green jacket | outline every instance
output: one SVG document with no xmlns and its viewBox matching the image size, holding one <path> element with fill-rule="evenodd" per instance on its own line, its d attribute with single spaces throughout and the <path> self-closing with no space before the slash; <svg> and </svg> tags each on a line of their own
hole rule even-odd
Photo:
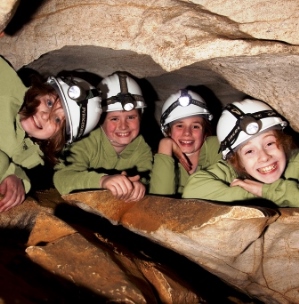
<svg viewBox="0 0 299 304">
<path fill-rule="evenodd" d="M 236 178 L 238 177 L 232 166 L 225 161 L 221 160 L 204 170 L 199 171 L 191 175 L 185 188 L 183 194 L 183 198 L 196 198 L 224 202 L 229 202 L 238 201 L 256 198 L 256 196 L 238 186 L 230 187 L 230 183 Z M 297 152 L 289 160 L 285 171 L 282 177 L 276 181 L 270 184 L 264 184 L 262 188 L 262 196 L 263 198 L 271 201 L 281 207 L 299 207 L 299 190 L 298 186 L 299 176 L 299 152 Z"/>
<path fill-rule="evenodd" d="M 184 187 L 186 184 L 189 177 L 188 173 L 181 164 L 176 162 L 174 158 L 165 154 L 157 153 L 154 157 L 154 161 L 153 168 L 151 174 L 150 187 L 149 191 L 151 194 L 168 195 L 182 194 Z M 201 149 L 199 157 L 197 171 L 207 167 L 211 164 L 217 162 L 221 158 L 221 154 L 218 152 L 219 148 L 219 144 L 218 140 L 216 136 L 209 136 L 205 141 Z"/>
<path fill-rule="evenodd" d="M 25 172 L 24 168 L 30 169 L 36 166 L 44 163 L 42 158 L 43 154 L 38 145 L 32 142 L 31 138 L 25 138 L 26 135 L 20 124 L 20 118 L 18 114 L 23 102 L 24 96 L 28 88 L 26 88 L 14 70 L 4 59 L 0 57 L 0 104 L 1 110 L 0 115 L 0 182 L 8 176 L 14 174 L 22 180 L 27 194 L 31 188 L 30 181 Z"/>
<path fill-rule="evenodd" d="M 95 189 L 99 189 L 100 178 L 106 174 L 115 174 L 126 170 L 130 176 L 138 174 L 142 176 L 148 174 L 152 167 L 152 153 L 150 148 L 141 135 L 134 140 L 118 155 L 109 141 L 102 128 L 97 128 L 91 132 L 88 136 L 73 144 L 64 152 L 65 156 L 58 165 L 55 166 L 54 181 L 54 185 L 61 194 L 66 194 L 76 190 Z M 147 182 L 148 178 L 145 177 L 141 179 L 143 183 Z"/>
</svg>

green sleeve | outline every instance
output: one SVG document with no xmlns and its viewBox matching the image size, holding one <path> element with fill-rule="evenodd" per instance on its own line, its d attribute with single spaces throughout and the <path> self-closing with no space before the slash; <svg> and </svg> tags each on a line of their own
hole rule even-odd
<svg viewBox="0 0 299 304">
<path fill-rule="evenodd" d="M 176 170 L 175 162 L 174 158 L 170 156 L 158 153 L 154 157 L 154 162 L 153 169 L 151 174 L 150 191 L 151 194 L 169 195 L 173 195 L 178 193 L 182 193 L 185 185 L 189 177 L 189 175 L 179 162 L 178 167 Z M 205 141 L 201 148 L 198 165 L 198 170 L 205 168 L 221 159 L 221 154 L 218 153 L 219 147 L 218 140 L 216 136 L 209 136 Z"/>
<path fill-rule="evenodd" d="M 129 167 L 134 166 L 136 166 L 138 171 L 141 172 L 148 172 L 152 170 L 153 162 L 153 155 L 151 149 L 147 143 L 146 143 L 141 135 L 139 135 L 138 140 L 139 138 L 139 142 L 136 149 L 131 154 L 132 160 L 133 158 L 133 163 L 130 164 Z M 134 152 L 138 150 L 138 153 Z"/>
<path fill-rule="evenodd" d="M 154 162 L 151 174 L 149 193 L 151 194 L 168 195 L 172 195 L 176 193 L 176 180 L 175 163 L 174 159 L 170 156 L 161 153 L 157 153 L 154 157 Z"/>
<path fill-rule="evenodd" d="M 66 194 L 76 190 L 99 189 L 100 179 L 110 171 L 127 171 L 129 176 L 139 174 L 141 178 L 141 183 L 148 184 L 149 180 L 148 176 L 152 168 L 152 153 L 150 148 L 145 142 L 141 136 L 127 146 L 120 155 L 117 155 L 114 149 L 102 130 L 99 128 L 90 133 L 88 136 L 81 140 L 72 144 L 69 149 L 64 152 L 63 160 L 55 168 L 53 179 L 54 185 L 61 194 Z"/>
<path fill-rule="evenodd" d="M 139 157 L 136 160 L 136 166 L 139 173 L 140 171 L 141 178 L 140 180 L 143 184 L 148 186 L 150 183 L 150 173 L 152 169 L 153 165 L 153 155 L 150 147 L 144 142 L 143 148 L 141 149 L 141 153 Z M 147 174 L 142 174 L 144 172 Z"/>
<path fill-rule="evenodd" d="M 220 161 L 210 166 L 205 170 L 200 170 L 191 175 L 188 180 L 187 184 L 184 189 L 182 197 L 185 198 L 195 198 L 215 201 L 226 202 L 230 202 L 243 200 L 248 199 L 256 197 L 247 191 L 240 187 L 230 187 L 230 183 L 237 177 L 233 169 L 224 161 Z"/>
<path fill-rule="evenodd" d="M 25 172 L 21 167 L 11 162 L 10 163 L 10 158 L 3 152 L 0 149 L 0 165 L 1 163 L 0 170 L 0 174 L 1 182 L 7 177 L 10 175 L 15 175 L 23 181 L 24 189 L 25 187 L 25 192 L 28 193 L 31 187 L 30 181 Z"/>
<path fill-rule="evenodd" d="M 199 169 L 204 169 L 215 163 L 219 160 L 221 159 L 221 153 L 218 153 L 219 149 L 219 143 L 217 137 L 218 136 L 209 136 L 205 141 L 202 146 L 200 152 L 199 163 L 198 165 Z"/>
<path fill-rule="evenodd" d="M 280 179 L 271 184 L 264 184 L 262 190 L 262 196 L 273 202 L 280 207 L 299 207 L 299 194 L 298 181 Z"/>
<path fill-rule="evenodd" d="M 65 157 L 61 161 L 58 165 L 55 166 L 55 170 L 53 178 L 54 185 L 58 191 L 62 194 L 67 194 L 75 190 L 91 189 L 95 189 L 99 188 L 100 178 L 105 175 L 94 171 L 89 170 L 90 168 L 90 164 L 93 158 L 101 157 L 96 155 L 97 150 L 96 147 L 88 137 L 72 144 L 72 146 L 64 152 Z"/>
</svg>

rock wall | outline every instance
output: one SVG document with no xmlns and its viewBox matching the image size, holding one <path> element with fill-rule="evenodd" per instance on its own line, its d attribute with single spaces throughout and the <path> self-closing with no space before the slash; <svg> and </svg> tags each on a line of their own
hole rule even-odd
<svg viewBox="0 0 299 304">
<path fill-rule="evenodd" d="M 64 70 L 87 71 L 100 79 L 117 70 L 125 70 L 138 77 L 148 90 L 148 97 L 157 109 L 155 115 L 159 116 L 159 106 L 170 94 L 182 87 L 189 86 L 208 91 L 206 101 L 214 111 L 220 110 L 222 105 L 248 95 L 266 101 L 288 119 L 295 130 L 299 132 L 299 122 L 297 115 L 299 108 L 299 45 L 298 30 L 299 0 L 277 1 L 255 0 L 216 0 L 212 1 L 196 0 L 107 0 L 103 1 L 77 0 L 20 1 L 2 0 L 0 4 L 0 30 L 6 35 L 0 35 L 0 54 L 10 61 L 17 70 L 25 66 L 48 76 Z M 110 212 L 116 209 L 104 209 L 108 200 L 99 198 L 87 203 L 84 198 L 79 206 L 98 213 L 113 223 L 120 224 L 187 257 L 242 291 L 267 303 L 298 303 L 298 211 L 292 209 L 266 214 L 267 209 L 261 210 L 254 208 L 208 206 L 204 203 L 165 201 L 161 199 L 156 206 L 152 198 L 145 198 L 144 203 L 126 213 L 102 214 L 106 210 Z M 36 261 L 46 261 L 55 268 L 49 255 L 56 255 L 55 246 L 49 246 L 49 254 L 38 247 L 29 247 L 26 252 Z M 188 213 L 178 214 L 176 220 L 153 217 L 161 213 L 168 206 L 168 216 L 177 214 L 174 206 Z M 142 206 L 148 207 L 148 199 L 152 208 L 147 209 L 141 222 L 136 222 L 139 218 L 133 216 L 142 211 Z M 193 215 L 198 206 L 205 209 L 206 217 Z M 161 292 L 159 296 L 173 299 L 171 295 Z M 163 290 L 169 284 L 178 285 L 164 281 Z M 197 302 L 197 298 L 192 292 L 189 296 Z M 119 208 L 129 206 L 115 202 Z M 59 263 L 65 261 L 57 254 Z M 152 218 L 147 217 L 149 210 L 153 214 Z"/>
<path fill-rule="evenodd" d="M 299 90 L 298 86 L 299 70 L 298 25 L 299 5 L 298 0 L 278 1 L 255 0 L 251 1 L 187 1 L 167 0 L 149 1 L 139 0 L 123 1 L 80 1 L 76 0 L 60 1 L 51 0 L 42 2 L 36 1 L 26 5 L 21 1 L 14 18 L 8 23 L 11 13 L 0 9 L 0 28 L 5 29 L 6 35 L 0 41 L 1 54 L 13 64 L 17 70 L 25 64 L 46 75 L 55 74 L 61 70 L 85 69 L 103 78 L 116 70 L 126 70 L 137 77 L 147 80 L 156 94 L 154 101 L 162 101 L 179 88 L 187 86 L 204 86 L 211 90 L 222 104 L 233 101 L 247 95 L 266 101 L 288 119 L 295 130 L 299 131 L 299 123 L 297 119 Z M 15 1 L 5 0 L 0 6 L 11 6 L 11 11 L 16 7 Z M 157 106 L 159 113 L 159 102 Z"/>
</svg>

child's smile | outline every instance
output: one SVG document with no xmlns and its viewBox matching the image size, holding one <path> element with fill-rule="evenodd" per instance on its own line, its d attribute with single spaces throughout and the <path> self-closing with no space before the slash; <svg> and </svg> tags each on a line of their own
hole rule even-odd
<svg viewBox="0 0 299 304">
<path fill-rule="evenodd" d="M 237 152 L 240 158 L 241 162 L 247 173 L 257 180 L 266 183 L 272 183 L 279 179 L 283 173 L 285 169 L 286 165 L 286 156 L 284 151 L 278 144 L 273 130 L 269 130 L 271 131 L 266 131 L 257 136 L 252 138 L 239 148 Z"/>
</svg>

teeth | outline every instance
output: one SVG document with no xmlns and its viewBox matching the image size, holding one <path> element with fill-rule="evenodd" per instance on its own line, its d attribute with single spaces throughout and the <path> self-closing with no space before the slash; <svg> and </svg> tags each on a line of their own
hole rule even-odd
<svg viewBox="0 0 299 304">
<path fill-rule="evenodd" d="M 125 133 L 118 133 L 117 135 L 121 137 L 124 137 L 129 135 L 129 133 L 127 132 Z"/>
<path fill-rule="evenodd" d="M 181 143 L 186 144 L 192 144 L 192 141 L 181 141 Z"/>
<path fill-rule="evenodd" d="M 268 173 L 276 169 L 277 168 L 277 164 L 275 164 L 261 168 L 260 168 L 257 170 L 261 173 Z"/>
</svg>

